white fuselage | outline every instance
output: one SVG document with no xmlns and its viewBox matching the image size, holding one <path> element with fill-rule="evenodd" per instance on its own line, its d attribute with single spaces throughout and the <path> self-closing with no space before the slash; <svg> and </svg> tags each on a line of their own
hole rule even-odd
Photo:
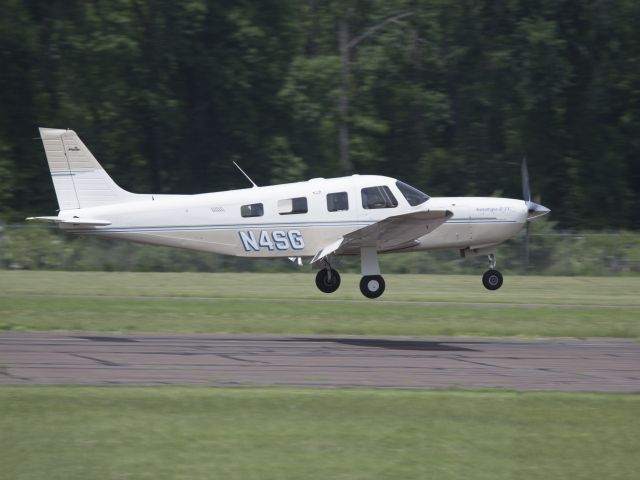
<svg viewBox="0 0 640 480">
<path fill-rule="evenodd" d="M 527 221 L 527 206 L 523 200 L 485 197 L 450 197 L 432 198 L 419 205 L 411 206 L 396 185 L 396 179 L 380 176 L 354 175 L 347 177 L 328 179 L 314 179 L 304 182 L 194 195 L 140 195 L 132 202 L 62 211 L 59 217 L 108 219 L 112 224 L 106 226 L 60 225 L 64 229 L 75 233 L 238 256 L 259 257 L 300 257 L 313 256 L 326 246 L 349 233 L 389 217 L 419 210 L 448 210 L 454 214 L 444 224 L 401 249 L 405 251 L 436 249 L 481 249 L 502 243 L 516 234 Z M 387 186 L 397 201 L 397 206 L 389 208 L 364 208 L 361 194 L 362 188 Z M 330 211 L 327 194 L 339 193 L 348 199 L 348 208 Z M 306 199 L 306 213 L 296 213 L 300 206 L 299 201 L 290 199 Z M 261 212 L 254 207 L 253 213 L 245 206 L 261 204 Z"/>
</svg>

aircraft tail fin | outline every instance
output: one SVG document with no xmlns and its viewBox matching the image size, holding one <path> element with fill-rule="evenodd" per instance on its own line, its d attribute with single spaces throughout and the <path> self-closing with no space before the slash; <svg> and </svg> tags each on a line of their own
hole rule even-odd
<svg viewBox="0 0 640 480">
<path fill-rule="evenodd" d="M 39 129 L 55 190 L 60 210 L 78 209 L 126 202 L 134 199 L 137 195 L 124 190 L 117 185 L 102 167 L 73 130 L 43 128 Z"/>
</svg>

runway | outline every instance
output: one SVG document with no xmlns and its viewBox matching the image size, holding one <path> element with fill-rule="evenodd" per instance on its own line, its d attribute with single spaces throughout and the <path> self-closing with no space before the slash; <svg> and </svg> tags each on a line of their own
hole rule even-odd
<svg viewBox="0 0 640 480">
<path fill-rule="evenodd" d="M 497 388 L 524 391 L 640 392 L 640 344 L 627 340 L 532 340 L 449 338 L 434 339 L 309 336 L 206 335 L 194 334 L 113 334 L 0 332 L 0 384 L 27 385 L 166 385 L 254 386 L 357 387 L 422 389 L 468 388 Z"/>
</svg>

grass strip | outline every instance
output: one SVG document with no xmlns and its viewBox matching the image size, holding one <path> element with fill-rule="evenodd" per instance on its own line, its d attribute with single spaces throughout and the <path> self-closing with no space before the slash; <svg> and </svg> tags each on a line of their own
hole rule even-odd
<svg viewBox="0 0 640 480">
<path fill-rule="evenodd" d="M 0 330 L 63 330 L 132 332 L 322 334 L 446 336 L 452 335 L 640 338 L 640 301 L 635 292 L 640 291 L 640 278 L 512 277 L 499 292 L 487 292 L 473 276 L 421 276 L 396 275 L 387 277 L 388 290 L 382 299 L 374 301 L 363 299 L 356 287 L 358 276 L 345 274 L 342 288 L 334 295 L 323 294 L 314 289 L 312 274 L 214 274 L 19 272 L 0 271 Z"/>
<path fill-rule="evenodd" d="M 0 389 L 0 462 L 4 479 L 178 479 L 182 478 L 267 479 L 387 479 L 391 478 L 484 479 L 633 479 L 640 469 L 640 396 L 616 394 L 520 393 L 490 391 L 439 392 L 357 390 L 273 389 L 266 388 L 226 389 L 171 387 L 4 387 Z"/>
<path fill-rule="evenodd" d="M 203 333 L 213 332 L 242 333 L 303 334 L 453 336 L 488 336 L 605 337 L 640 338 L 640 324 L 637 311 L 632 310 L 605 311 L 583 307 L 557 309 L 512 307 L 488 308 L 457 306 L 429 306 L 406 304 L 401 305 L 367 302 L 354 304 L 293 302 L 244 299 L 240 301 L 223 299 L 218 301 L 108 298 L 98 299 L 36 297 L 32 298 L 0 298 L 0 330 L 39 330 L 43 331 L 64 330 L 89 331 Z"/>
</svg>

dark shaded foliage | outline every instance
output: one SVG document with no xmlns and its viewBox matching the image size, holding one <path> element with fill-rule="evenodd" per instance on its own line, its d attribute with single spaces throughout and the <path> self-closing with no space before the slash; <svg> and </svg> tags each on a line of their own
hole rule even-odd
<svg viewBox="0 0 640 480">
<path fill-rule="evenodd" d="M 575 228 L 637 228 L 640 221 L 640 77 L 640 4 L 631 0 L 582 2 L 509 0 L 505 2 L 424 0 L 282 1 L 193 1 L 131 0 L 77 2 L 6 0 L 0 4 L 0 211 L 7 220 L 16 221 L 28 214 L 52 214 L 56 205 L 37 131 L 37 126 L 74 128 L 121 186 L 134 191 L 193 193 L 246 186 L 246 180 L 231 166 L 234 159 L 260 184 L 348 173 L 338 159 L 338 98 L 348 97 L 349 156 L 355 172 L 393 175 L 408 181 L 432 195 L 520 195 L 519 162 L 524 155 L 529 159 L 534 195 L 551 208 L 560 226 Z M 351 46 L 348 81 L 343 81 L 338 38 L 339 20 L 347 23 L 350 40 L 354 41 L 377 25 L 385 25 Z M 412 12 L 399 20 L 383 23 L 400 12 Z"/>
</svg>

